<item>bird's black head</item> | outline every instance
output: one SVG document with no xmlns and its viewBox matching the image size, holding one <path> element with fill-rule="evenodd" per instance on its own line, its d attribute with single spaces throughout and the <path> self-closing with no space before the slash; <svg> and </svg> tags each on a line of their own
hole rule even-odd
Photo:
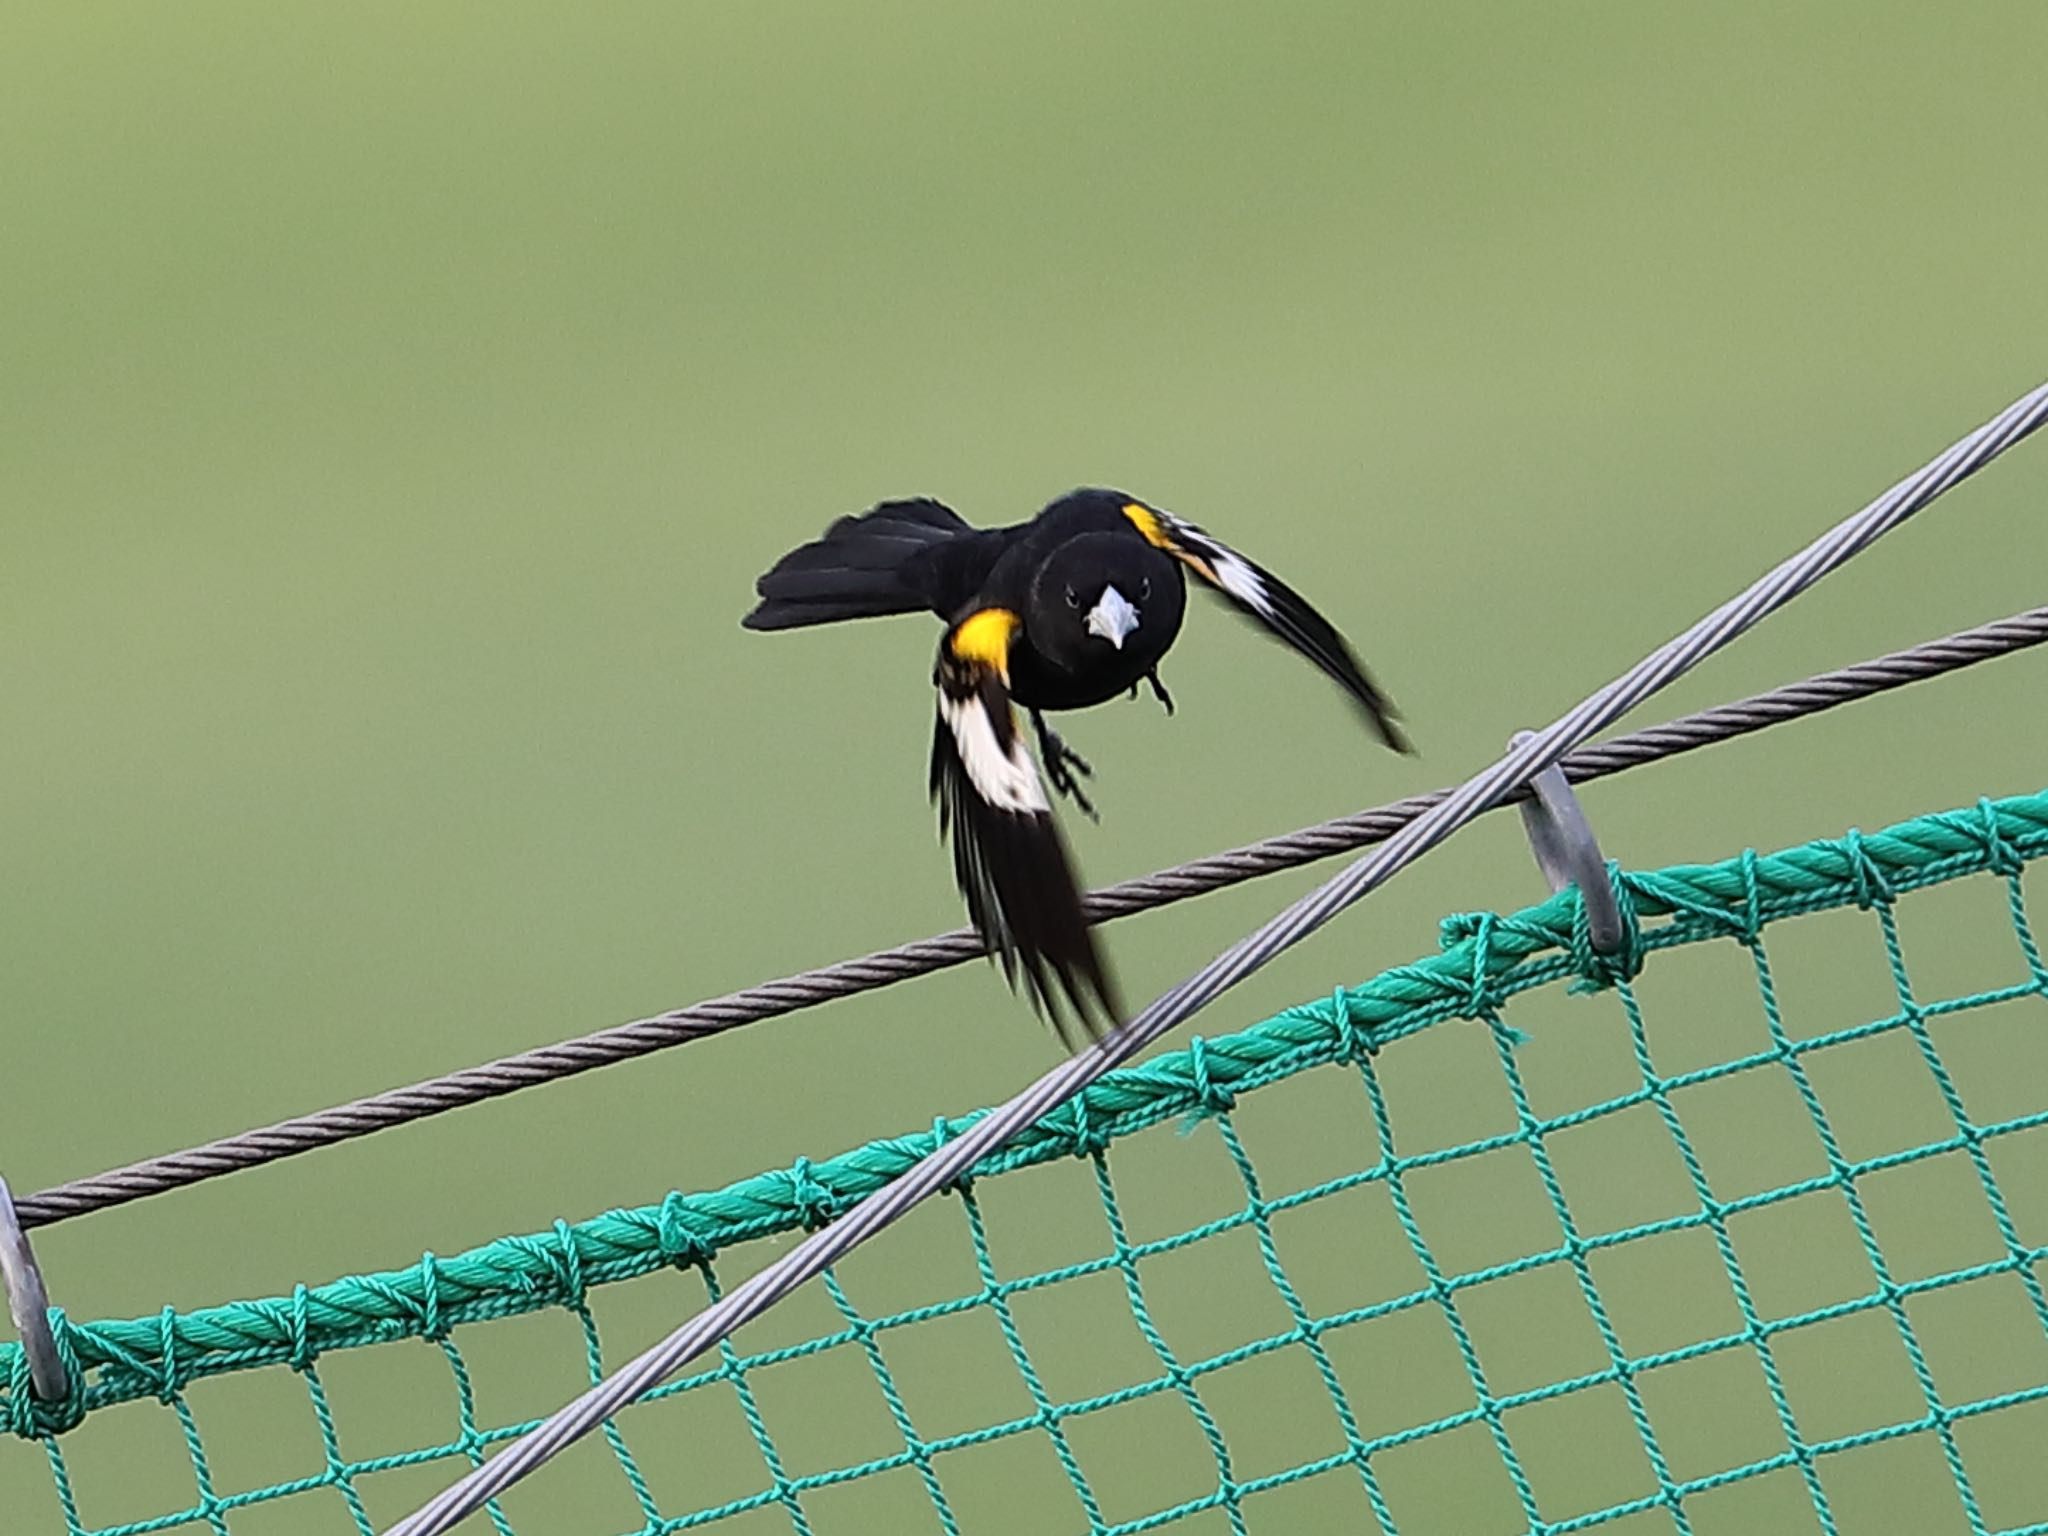
<svg viewBox="0 0 2048 1536">
<path fill-rule="evenodd" d="M 1165 651 L 1176 636 L 1184 615 L 1185 587 L 1180 567 L 1160 550 L 1130 534 L 1106 531 L 1081 533 L 1057 545 L 1034 574 L 1029 628 L 1033 645 L 1056 664 L 1071 672 L 1103 667 L 1141 676 Z"/>
</svg>

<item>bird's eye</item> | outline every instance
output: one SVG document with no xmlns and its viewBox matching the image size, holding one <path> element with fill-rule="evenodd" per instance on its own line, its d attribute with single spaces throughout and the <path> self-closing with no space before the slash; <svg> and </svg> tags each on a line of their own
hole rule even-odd
<svg viewBox="0 0 2048 1536">
<path fill-rule="evenodd" d="M 1070 608 L 1078 609 L 1079 603 L 1078 595 L 1075 589 L 1070 585 L 1065 588 L 1065 601 Z"/>
<path fill-rule="evenodd" d="M 1142 577 L 1141 580 L 1138 594 L 1141 601 L 1149 598 L 1150 588 L 1150 584 L 1149 577 Z"/>
</svg>

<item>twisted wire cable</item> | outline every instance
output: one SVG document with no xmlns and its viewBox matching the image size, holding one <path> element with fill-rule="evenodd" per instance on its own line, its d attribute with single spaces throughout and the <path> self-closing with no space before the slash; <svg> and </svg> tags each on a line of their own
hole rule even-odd
<svg viewBox="0 0 2048 1536">
<path fill-rule="evenodd" d="M 386 1536 L 438 1536 L 670 1375 L 963 1173 L 1016 1133 L 1137 1052 L 1415 860 L 1575 747 L 1837 568 L 2048 420 L 2048 385 L 2042 385 L 1782 563 L 1540 731 L 1529 736 L 1324 884 L 1295 902 L 1079 1055 L 1068 1059 L 877 1192 L 773 1262 L 390 1529 Z"/>
<path fill-rule="evenodd" d="M 25 1227 L 41 1227 L 382 1130 L 709 1036 L 972 961 L 986 952 L 972 929 L 959 928 L 587 1034 L 385 1092 L 29 1194 L 15 1204 Z M 2048 605 L 1689 715 L 1576 750 L 1562 759 L 1566 777 L 1580 785 L 1878 694 L 2048 642 Z M 1103 888 L 1086 898 L 1093 919 L 1103 923 L 1381 842 L 1451 794 L 1442 787 Z M 1520 787 L 1501 798 L 1501 806 L 1527 798 Z"/>
<path fill-rule="evenodd" d="M 961 928 L 514 1055 L 42 1190 L 16 1203 L 24 1227 L 42 1226 L 253 1167 L 973 960 L 986 952 L 973 930 Z M 2048 642 L 2048 605 L 1573 751 L 1561 762 L 1574 783 L 1589 782 Z M 1381 842 L 1450 795 L 1441 788 L 1102 888 L 1088 896 L 1089 915 L 1097 922 L 1127 916 Z M 1527 797 L 1519 788 L 1502 797 L 1504 805 Z"/>
</svg>

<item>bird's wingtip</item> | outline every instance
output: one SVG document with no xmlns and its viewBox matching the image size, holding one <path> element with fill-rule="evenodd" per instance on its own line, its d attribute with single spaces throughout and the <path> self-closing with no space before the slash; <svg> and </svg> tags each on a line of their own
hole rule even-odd
<svg viewBox="0 0 2048 1536">
<path fill-rule="evenodd" d="M 1401 726 L 1401 714 L 1390 701 L 1367 681 L 1361 672 L 1355 685 L 1347 688 L 1364 719 L 1386 747 L 1401 755 L 1419 758 L 1420 753 Z"/>
</svg>

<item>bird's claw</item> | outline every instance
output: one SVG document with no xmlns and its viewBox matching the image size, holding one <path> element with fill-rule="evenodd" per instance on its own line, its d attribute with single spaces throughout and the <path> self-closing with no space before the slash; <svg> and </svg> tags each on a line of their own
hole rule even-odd
<svg viewBox="0 0 2048 1536">
<path fill-rule="evenodd" d="M 1099 814 L 1075 776 L 1092 777 L 1092 765 L 1066 743 L 1063 738 L 1035 712 L 1033 718 L 1039 739 L 1040 753 L 1048 781 L 1055 794 L 1072 799 L 1077 807 L 1092 821 L 1100 822 Z"/>
<path fill-rule="evenodd" d="M 1162 705 L 1166 714 L 1170 717 L 1175 713 L 1174 701 L 1159 676 L 1156 668 L 1146 673 L 1146 680 L 1149 684 L 1154 695 Z M 1135 698 L 1135 683 L 1132 690 Z"/>
</svg>

